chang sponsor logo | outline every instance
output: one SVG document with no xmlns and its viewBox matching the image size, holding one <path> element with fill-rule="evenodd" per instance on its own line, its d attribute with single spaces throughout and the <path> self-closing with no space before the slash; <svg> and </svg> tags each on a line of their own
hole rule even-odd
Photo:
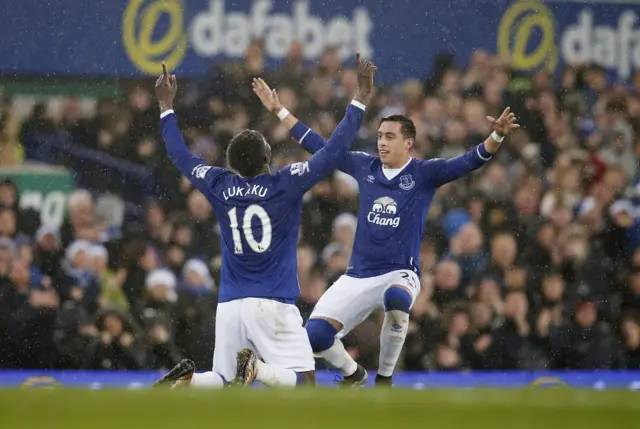
<svg viewBox="0 0 640 429">
<path fill-rule="evenodd" d="M 397 212 L 397 204 L 391 197 L 382 197 L 375 200 L 371 209 L 367 216 L 368 222 L 382 226 L 391 226 L 395 228 L 399 226 L 400 218 L 399 216 L 395 216 Z"/>
</svg>

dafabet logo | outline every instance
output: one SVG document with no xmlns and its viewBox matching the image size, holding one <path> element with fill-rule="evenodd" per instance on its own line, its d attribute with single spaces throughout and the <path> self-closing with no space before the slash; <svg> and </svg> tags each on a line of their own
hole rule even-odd
<svg viewBox="0 0 640 429">
<path fill-rule="evenodd" d="M 287 13 L 274 13 L 272 9 L 274 4 L 273 0 L 254 0 L 248 10 L 227 10 L 225 0 L 210 0 L 207 9 L 199 11 L 187 24 L 185 2 L 178 0 L 130 0 L 123 14 L 122 33 L 125 50 L 135 66 L 144 73 L 157 74 L 163 61 L 172 69 L 178 67 L 190 49 L 203 58 L 221 55 L 229 57 L 242 57 L 252 39 L 263 39 L 266 56 L 277 60 L 286 57 L 290 46 L 295 40 L 303 43 L 303 54 L 306 59 L 318 59 L 326 46 L 335 46 L 344 59 L 355 51 L 359 51 L 364 57 L 371 58 L 374 52 L 370 41 L 372 22 L 366 7 L 355 7 L 351 17 L 337 16 L 324 20 L 312 14 L 309 0 L 293 0 Z"/>
<path fill-rule="evenodd" d="M 521 0 L 511 4 L 502 17 L 499 25 L 497 45 L 499 54 L 510 58 L 515 69 L 527 71 L 545 69 L 553 73 L 560 60 L 568 64 L 585 64 L 594 63 L 610 70 L 615 70 L 621 79 L 629 79 L 633 70 L 640 67 L 640 30 L 636 26 L 638 19 L 637 13 L 631 9 L 625 10 L 617 16 L 617 26 L 598 24 L 598 17 L 588 5 L 582 8 L 571 22 L 560 29 L 553 12 L 553 3 L 546 4 L 538 0 Z"/>
</svg>

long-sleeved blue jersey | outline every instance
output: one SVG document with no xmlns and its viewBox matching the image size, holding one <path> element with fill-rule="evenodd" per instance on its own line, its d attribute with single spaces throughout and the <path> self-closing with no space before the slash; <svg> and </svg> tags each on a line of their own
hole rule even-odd
<svg viewBox="0 0 640 429">
<path fill-rule="evenodd" d="M 354 101 L 347 109 L 346 114 L 324 147 L 316 152 L 308 161 L 290 165 L 272 174 L 264 174 L 250 178 L 245 178 L 226 169 L 206 165 L 202 160 L 190 153 L 179 129 L 176 115 L 171 111 L 164 112 L 161 116 L 162 135 L 165 141 L 168 155 L 179 170 L 208 199 L 219 220 L 222 238 L 222 262 L 219 303 L 247 297 L 267 298 L 293 303 L 300 293 L 297 273 L 297 246 L 303 196 L 309 189 L 335 169 L 340 159 L 344 158 L 360 127 L 364 113 L 364 106 Z"/>
<path fill-rule="evenodd" d="M 360 191 L 357 227 L 352 255 L 346 274 L 353 277 L 362 278 L 377 276 L 396 270 L 409 269 L 419 274 L 419 260 L 421 243 L 425 229 L 427 215 L 433 196 L 439 187 L 483 166 L 492 156 L 486 150 L 483 143 L 466 153 L 451 159 L 411 160 L 398 175 L 389 180 L 383 173 L 380 158 L 360 152 L 349 152 L 340 161 L 337 168 L 355 178 L 358 182 Z M 325 143 L 322 137 L 299 121 L 290 132 L 308 152 L 315 153 L 323 148 Z"/>
</svg>

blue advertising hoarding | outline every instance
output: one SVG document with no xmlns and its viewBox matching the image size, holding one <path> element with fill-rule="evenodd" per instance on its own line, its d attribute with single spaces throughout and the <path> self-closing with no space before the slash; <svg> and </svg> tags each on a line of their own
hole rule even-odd
<svg viewBox="0 0 640 429">
<path fill-rule="evenodd" d="M 3 23 L 0 27 L 0 75 L 17 74 L 71 76 L 112 76 L 127 77 L 157 73 L 163 60 L 181 76 L 201 76 L 209 71 L 211 63 L 219 59 L 240 58 L 252 38 L 262 38 L 270 67 L 286 57 L 290 45 L 295 39 L 304 42 L 304 58 L 309 61 L 317 61 L 326 45 L 336 46 L 343 57 L 348 58 L 357 50 L 380 65 L 380 79 L 387 82 L 427 74 L 436 54 L 445 51 L 454 53 L 461 66 L 477 48 L 512 57 L 516 69 L 530 71 L 542 68 L 556 72 L 566 63 L 597 63 L 606 68 L 614 79 L 626 81 L 640 65 L 640 5 L 636 1 L 612 0 L 573 1 L 545 0 L 403 0 L 386 1 L 332 0 L 113 0 L 38 2 L 4 0 L 0 5 Z"/>
<path fill-rule="evenodd" d="M 533 371 L 507 371 L 505 372 L 468 372 L 464 373 L 448 372 L 401 372 L 394 374 L 394 386 L 401 388 L 423 389 L 442 388 L 552 388 L 565 387 L 604 390 L 611 389 L 640 390 L 640 371 L 577 371 L 555 372 Z M 162 374 L 152 371 L 66 371 L 31 370 L 27 371 L 0 371 L 0 388 L 72 387 L 93 389 L 112 388 L 126 388 L 130 389 L 147 388 Z M 335 384 L 335 373 L 328 371 L 317 372 L 317 380 L 320 385 L 331 386 Z M 370 377 L 370 385 L 373 385 L 373 377 Z"/>
</svg>

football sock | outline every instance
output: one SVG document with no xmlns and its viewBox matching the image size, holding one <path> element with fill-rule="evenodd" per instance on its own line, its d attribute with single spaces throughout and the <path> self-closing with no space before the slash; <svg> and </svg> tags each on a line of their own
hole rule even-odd
<svg viewBox="0 0 640 429">
<path fill-rule="evenodd" d="M 356 371 L 358 367 L 355 361 L 345 349 L 341 341 L 336 339 L 331 347 L 324 351 L 315 354 L 315 356 L 322 359 L 335 368 L 340 370 L 345 377 L 353 375 Z"/>
<path fill-rule="evenodd" d="M 378 374 L 384 377 L 390 377 L 392 374 L 401 353 L 408 330 L 409 314 L 400 310 L 386 311 L 380 337 L 380 353 Z"/>
<path fill-rule="evenodd" d="M 198 373 L 193 374 L 190 385 L 191 387 L 200 388 L 221 388 L 225 386 L 224 379 L 217 373 L 212 371 L 208 371 L 210 372 Z"/>
<path fill-rule="evenodd" d="M 298 376 L 296 372 L 292 370 L 282 368 L 268 364 L 259 360 L 256 362 L 257 370 L 256 380 L 270 387 L 296 387 Z"/>
</svg>

